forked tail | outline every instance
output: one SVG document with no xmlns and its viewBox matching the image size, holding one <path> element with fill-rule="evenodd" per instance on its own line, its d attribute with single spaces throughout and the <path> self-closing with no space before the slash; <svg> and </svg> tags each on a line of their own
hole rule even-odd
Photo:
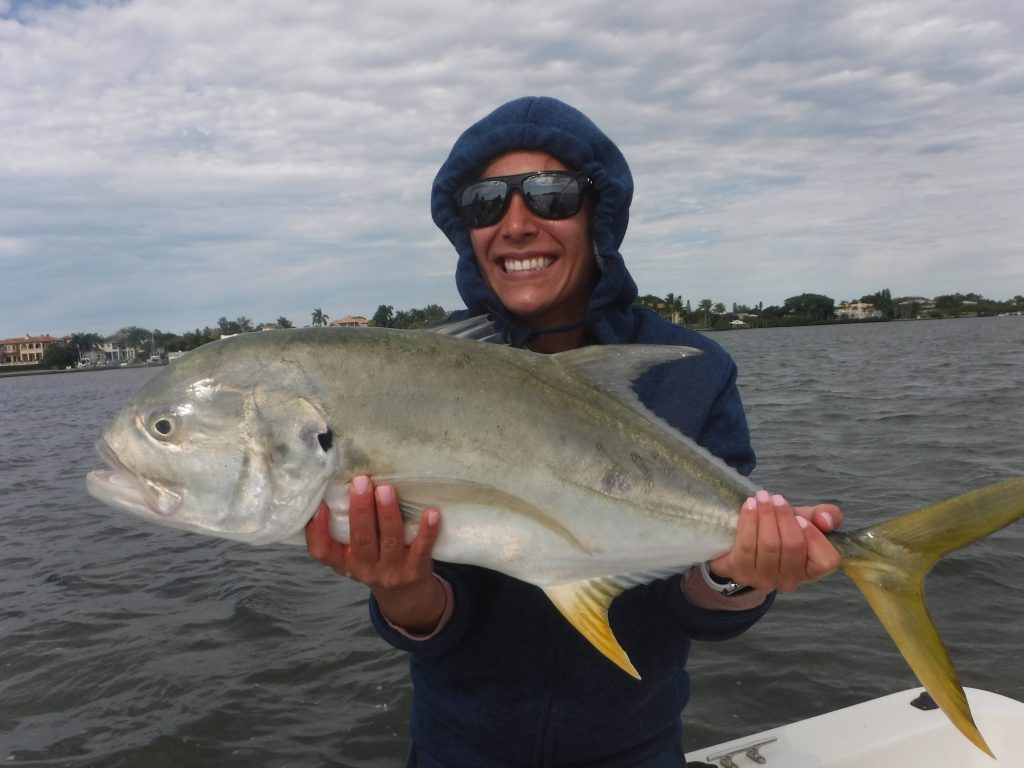
<svg viewBox="0 0 1024 768">
<path fill-rule="evenodd" d="M 1024 478 L 1016 478 L 937 503 L 877 525 L 846 534 L 835 534 L 831 539 L 843 556 L 842 568 L 862 592 L 921 683 L 957 728 L 973 743 L 988 754 L 994 756 L 977 728 L 954 666 L 924 603 L 923 584 L 926 575 L 937 561 L 949 552 L 984 537 L 1024 516 Z"/>
</svg>

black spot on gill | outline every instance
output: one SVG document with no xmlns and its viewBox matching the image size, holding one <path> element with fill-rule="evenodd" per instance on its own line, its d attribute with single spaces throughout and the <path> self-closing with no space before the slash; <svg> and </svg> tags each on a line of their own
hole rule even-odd
<svg viewBox="0 0 1024 768">
<path fill-rule="evenodd" d="M 319 443 L 324 452 L 330 451 L 333 445 L 333 441 L 334 437 L 331 429 L 327 428 L 326 432 L 319 433 L 317 436 Z"/>
</svg>

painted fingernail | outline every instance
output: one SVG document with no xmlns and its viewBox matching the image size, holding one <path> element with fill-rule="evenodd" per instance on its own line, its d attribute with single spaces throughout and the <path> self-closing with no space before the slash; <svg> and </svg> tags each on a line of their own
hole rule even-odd
<svg viewBox="0 0 1024 768">
<path fill-rule="evenodd" d="M 776 494 L 772 495 L 771 499 L 774 506 L 779 507 L 786 506 L 786 500 L 780 495 Z"/>
<path fill-rule="evenodd" d="M 426 519 L 427 525 L 432 527 L 437 525 L 439 520 L 439 512 L 433 509 L 429 509 L 426 514 Z"/>
<path fill-rule="evenodd" d="M 800 515 L 796 515 L 796 520 L 798 524 L 801 528 L 807 528 L 809 524 L 807 519 Z"/>
<path fill-rule="evenodd" d="M 834 529 L 835 525 L 834 520 L 832 516 L 829 512 L 819 512 L 819 515 L 825 520 L 827 524 L 827 528 L 830 530 Z"/>
<path fill-rule="evenodd" d="M 377 488 L 376 493 L 378 502 L 384 504 L 389 504 L 393 502 L 394 498 L 394 490 L 389 486 L 385 485 Z"/>
<path fill-rule="evenodd" d="M 355 492 L 361 495 L 367 493 L 369 486 L 369 477 L 360 475 L 353 478 L 352 485 Z"/>
<path fill-rule="evenodd" d="M 756 509 L 757 502 L 754 497 L 749 497 L 744 503 L 744 508 L 751 511 Z"/>
<path fill-rule="evenodd" d="M 756 497 L 757 501 L 762 502 L 766 502 L 770 501 L 770 496 L 767 491 L 762 489 L 756 493 Z"/>
</svg>

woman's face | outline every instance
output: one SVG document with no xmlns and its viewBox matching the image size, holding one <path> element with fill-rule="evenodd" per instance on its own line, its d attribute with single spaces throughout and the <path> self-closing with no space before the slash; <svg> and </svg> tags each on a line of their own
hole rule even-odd
<svg viewBox="0 0 1024 768">
<path fill-rule="evenodd" d="M 480 271 L 485 281 L 509 312 L 534 327 L 553 327 L 577 320 L 585 315 L 589 298 L 598 277 L 590 236 L 590 218 L 592 207 L 588 200 L 577 214 L 567 219 L 549 220 L 532 213 L 518 191 L 513 193 L 505 216 L 493 226 L 470 230 L 470 237 Z M 517 150 L 499 156 L 481 173 L 481 178 L 548 170 L 570 170 L 560 161 L 543 151 Z"/>
</svg>

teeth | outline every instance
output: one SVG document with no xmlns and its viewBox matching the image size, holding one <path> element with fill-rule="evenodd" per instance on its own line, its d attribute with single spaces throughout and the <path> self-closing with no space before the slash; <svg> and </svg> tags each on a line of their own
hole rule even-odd
<svg viewBox="0 0 1024 768">
<path fill-rule="evenodd" d="M 534 257 L 536 258 L 523 259 L 519 260 L 507 259 L 504 262 L 504 268 L 506 272 L 514 272 L 530 270 L 537 270 L 547 268 L 554 260 L 549 257 Z"/>
</svg>

